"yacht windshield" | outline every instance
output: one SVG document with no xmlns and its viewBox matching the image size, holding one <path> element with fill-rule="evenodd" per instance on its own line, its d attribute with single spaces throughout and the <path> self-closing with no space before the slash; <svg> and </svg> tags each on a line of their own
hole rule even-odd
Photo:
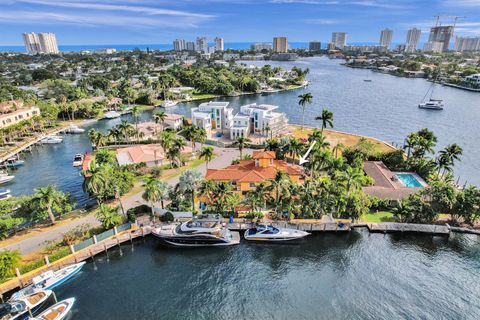
<svg viewBox="0 0 480 320">
<path fill-rule="evenodd" d="M 258 233 L 267 234 L 275 234 L 279 232 L 280 231 L 276 228 L 272 226 L 270 226 L 260 225 L 256 227 L 256 229 Z"/>
</svg>

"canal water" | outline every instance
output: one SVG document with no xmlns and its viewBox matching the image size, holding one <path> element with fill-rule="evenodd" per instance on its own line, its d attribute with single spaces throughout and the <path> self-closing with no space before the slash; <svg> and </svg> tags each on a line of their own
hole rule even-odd
<svg viewBox="0 0 480 320">
<path fill-rule="evenodd" d="M 426 127 L 434 131 L 438 138 L 438 147 L 442 148 L 451 143 L 458 143 L 464 150 L 461 163 L 457 163 L 455 172 L 461 184 L 466 183 L 480 185 L 480 149 L 478 145 L 480 138 L 478 126 L 480 122 L 480 94 L 434 84 L 434 96 L 445 100 L 445 111 L 433 111 L 418 109 L 417 105 L 421 101 L 431 84 L 423 79 L 407 79 L 360 69 L 353 69 L 342 66 L 340 60 L 330 60 L 324 57 L 298 59 L 294 62 L 252 61 L 244 62 L 250 65 L 262 65 L 267 63 L 289 69 L 294 66 L 311 69 L 307 79 L 311 82 L 308 88 L 263 95 L 253 95 L 220 99 L 228 101 L 238 110 L 241 105 L 254 102 L 278 105 L 280 110 L 287 114 L 291 123 L 301 124 L 301 113 L 298 103 L 298 95 L 305 92 L 310 92 L 314 95 L 313 103 L 306 107 L 305 123 L 314 126 L 320 125 L 314 119 L 325 107 L 334 112 L 334 129 L 375 137 L 391 143 L 402 145 L 406 136 L 411 132 Z M 55 183 L 61 190 L 70 192 L 76 197 L 79 204 L 87 203 L 88 198 L 81 189 L 83 180 L 72 166 L 73 154 L 84 152 L 91 148 L 86 134 L 67 136 L 62 144 L 39 147 L 26 157 L 26 165 L 12 173 L 18 177 L 8 186 L 14 194 L 29 194 L 36 187 Z M 122 120 L 115 119 L 108 121 L 101 121 L 87 125 L 86 130 L 93 127 L 104 131 Z M 199 104 L 198 102 L 177 105 L 172 112 L 190 116 L 190 108 Z M 150 118 L 152 111 L 147 111 L 141 116 L 145 120 Z M 365 83 L 364 79 L 372 79 Z"/>
<path fill-rule="evenodd" d="M 59 299 L 73 297 L 77 298 L 72 318 L 77 320 L 86 319 L 480 319 L 480 276 L 480 249 L 478 236 L 453 235 L 449 238 L 426 236 L 369 234 L 365 229 L 344 234 L 315 234 L 299 244 L 256 244 L 243 242 L 237 246 L 225 248 L 183 249 L 162 247 L 152 238 L 126 245 L 109 253 L 109 258 L 103 255 L 88 263 L 80 274 L 55 290 Z"/>
</svg>

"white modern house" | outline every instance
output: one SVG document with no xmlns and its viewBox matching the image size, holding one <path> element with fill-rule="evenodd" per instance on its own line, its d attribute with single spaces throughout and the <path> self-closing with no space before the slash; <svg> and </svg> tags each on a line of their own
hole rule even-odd
<svg viewBox="0 0 480 320">
<path fill-rule="evenodd" d="M 476 74 L 474 74 L 470 75 L 465 78 L 467 82 L 477 85 L 480 85 L 480 73 Z"/>
<path fill-rule="evenodd" d="M 254 103 L 247 105 L 241 106 L 239 115 L 238 113 L 234 118 L 234 122 L 237 117 L 239 122 L 246 116 L 249 118 L 248 128 L 244 132 L 248 134 L 252 133 L 264 136 L 278 136 L 287 133 L 288 129 L 288 119 L 285 113 L 276 112 L 275 110 L 278 109 L 278 106 L 263 104 L 258 105 Z"/>
<path fill-rule="evenodd" d="M 240 114 L 236 114 L 233 118 L 233 122 L 230 128 L 230 138 L 231 140 L 235 140 L 239 138 L 240 137 L 247 137 L 250 133 L 250 116 L 239 113 Z"/>
<path fill-rule="evenodd" d="M 191 113 L 192 120 L 192 124 L 207 131 L 207 134 L 210 134 L 212 130 L 214 130 L 222 132 L 229 131 L 231 125 L 233 120 L 233 109 L 228 107 L 229 102 L 214 102 L 210 101 L 205 103 L 200 104 L 198 108 L 192 108 Z"/>
</svg>

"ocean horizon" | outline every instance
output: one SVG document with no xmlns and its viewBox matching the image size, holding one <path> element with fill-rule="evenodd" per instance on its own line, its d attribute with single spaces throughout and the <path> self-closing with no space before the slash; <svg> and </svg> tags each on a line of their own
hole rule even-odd
<svg viewBox="0 0 480 320">
<path fill-rule="evenodd" d="M 131 51 L 135 49 L 139 49 L 143 51 L 150 50 L 157 50 L 166 51 L 173 50 L 173 44 L 98 44 L 92 45 L 86 44 L 84 45 L 59 45 L 60 52 L 69 52 L 92 51 L 104 48 L 113 48 L 119 51 Z M 260 43 L 258 42 L 225 42 L 225 49 L 243 50 L 248 49 L 255 43 Z M 26 52 L 25 46 L 21 45 L 13 46 L 0 46 L 0 52 L 5 52 L 22 53 Z M 289 47 L 292 49 L 305 49 L 309 47 L 309 42 L 289 42 Z M 379 45 L 375 42 L 353 42 L 348 45 Z M 328 43 L 329 42 L 321 42 L 321 47 L 326 48 Z M 398 44 L 394 43 L 391 47 L 395 47 Z M 213 43 L 209 43 L 209 45 L 213 45 Z M 418 46 L 421 47 L 422 43 Z"/>
</svg>

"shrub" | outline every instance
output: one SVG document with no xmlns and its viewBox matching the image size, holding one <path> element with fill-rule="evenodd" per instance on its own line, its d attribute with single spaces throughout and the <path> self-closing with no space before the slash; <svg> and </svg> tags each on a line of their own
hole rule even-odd
<svg viewBox="0 0 480 320">
<path fill-rule="evenodd" d="M 0 253 L 0 279 L 4 279 L 9 277 L 15 275 L 15 268 L 18 267 L 21 259 L 19 251 L 13 251 L 7 250 Z"/>
<path fill-rule="evenodd" d="M 399 149 L 392 152 L 382 154 L 379 160 L 383 161 L 386 166 L 392 170 L 398 171 L 405 170 L 406 166 L 405 156 L 403 151 Z"/>
<path fill-rule="evenodd" d="M 43 258 L 42 258 L 23 265 L 19 268 L 21 274 L 24 274 L 31 271 L 41 267 L 45 265 L 45 262 Z"/>
<path fill-rule="evenodd" d="M 248 219 L 253 219 L 257 218 L 258 219 L 262 219 L 264 216 L 265 215 L 261 212 L 254 212 L 256 211 L 247 213 L 245 217 Z"/>
<path fill-rule="evenodd" d="M 174 221 L 174 217 L 172 212 L 168 211 L 164 214 L 165 215 L 160 216 L 160 221 L 165 222 L 169 222 Z"/>
<path fill-rule="evenodd" d="M 49 259 L 50 263 L 51 263 L 60 259 L 64 257 L 69 255 L 71 253 L 69 247 L 58 250 L 59 251 L 52 253 L 54 254 L 49 255 Z"/>
</svg>

